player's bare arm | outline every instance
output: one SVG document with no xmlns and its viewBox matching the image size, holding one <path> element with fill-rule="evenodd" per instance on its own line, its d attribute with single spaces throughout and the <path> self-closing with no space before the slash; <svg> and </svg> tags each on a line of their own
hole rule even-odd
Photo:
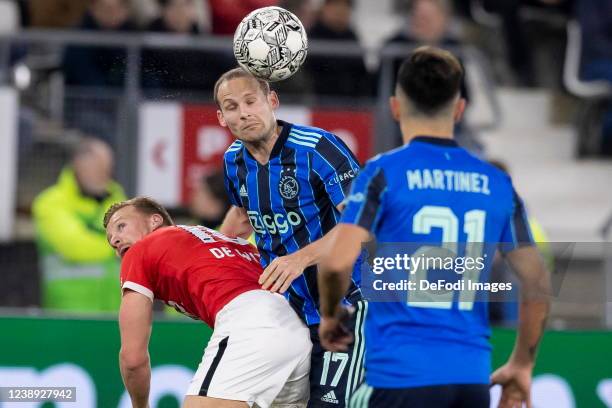
<svg viewBox="0 0 612 408">
<path fill-rule="evenodd" d="M 152 301 L 142 294 L 126 289 L 122 299 L 119 315 L 119 321 L 121 340 L 121 347 L 119 357 L 120 369 L 124 384 L 129 394 L 134 408 L 147 408 L 150 388 L 151 371 L 148 347 L 152 323 Z"/>
<path fill-rule="evenodd" d="M 499 405 L 500 408 L 508 408 L 519 406 L 524 403 L 531 408 L 530 393 L 532 374 L 538 347 L 543 334 L 549 310 L 550 288 L 550 276 L 536 247 L 524 247 L 508 253 L 506 257 L 521 281 L 521 300 L 519 312 L 519 323 L 518 332 L 514 349 L 507 363 L 494 372 L 491 377 L 491 383 L 502 385 L 503 389 Z"/>
<path fill-rule="evenodd" d="M 331 243 L 338 226 L 330 230 L 327 234 L 294 253 L 276 258 L 267 266 L 258 282 L 262 285 L 262 289 L 274 292 L 285 293 L 288 289 L 293 281 L 300 276 L 307 267 L 317 264 L 321 261 L 324 254 Z M 341 211 L 340 204 L 337 208 Z"/>
<path fill-rule="evenodd" d="M 254 232 L 245 209 L 237 206 L 232 206 L 228 211 L 220 228 L 219 231 L 223 234 L 230 237 L 238 237 L 246 239 Z"/>
<path fill-rule="evenodd" d="M 332 236 L 319 269 L 318 282 L 320 297 L 321 320 L 319 328 L 319 334 L 322 346 L 331 351 L 345 351 L 352 340 L 348 331 L 344 328 L 342 323 L 347 314 L 347 310 L 340 305 L 341 300 L 348 289 L 352 268 L 360 253 L 362 243 L 368 241 L 370 237 L 370 232 L 359 226 L 351 224 L 339 224 L 335 227 L 336 233 Z"/>
</svg>

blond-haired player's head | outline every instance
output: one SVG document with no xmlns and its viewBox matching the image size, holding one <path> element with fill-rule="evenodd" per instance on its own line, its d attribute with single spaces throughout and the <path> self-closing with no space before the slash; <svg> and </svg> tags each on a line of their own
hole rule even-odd
<svg viewBox="0 0 612 408">
<path fill-rule="evenodd" d="M 115 250 L 118 256 L 123 257 L 130 247 L 149 234 L 161 227 L 175 225 L 171 217 L 163 206 L 150 198 L 144 197 L 137 197 L 132 199 L 117 203 L 110 207 L 106 213 L 104 219 L 104 226 L 106 230 L 108 242 Z"/>
<path fill-rule="evenodd" d="M 217 115 L 220 126 L 227 127 L 236 138 L 246 143 L 256 144 L 264 143 L 274 135 L 277 126 L 275 112 L 279 105 L 279 100 L 275 91 L 271 90 L 267 82 L 257 78 L 241 68 L 235 68 L 223 74 L 217 81 L 214 88 L 214 98 L 218 107 Z"/>
</svg>

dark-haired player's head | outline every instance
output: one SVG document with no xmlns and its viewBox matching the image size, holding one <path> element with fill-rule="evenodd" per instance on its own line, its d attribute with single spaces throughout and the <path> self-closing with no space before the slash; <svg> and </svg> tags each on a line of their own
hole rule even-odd
<svg viewBox="0 0 612 408">
<path fill-rule="evenodd" d="M 447 51 L 434 47 L 418 47 L 402 64 L 397 75 L 395 94 L 391 99 L 391 107 L 395 119 L 399 121 L 418 121 L 426 123 L 453 123 L 461 118 L 466 103 L 460 96 L 460 90 L 463 73 L 462 65 L 454 55 Z"/>
<path fill-rule="evenodd" d="M 162 205 L 151 199 L 146 197 L 137 197 L 132 199 L 117 203 L 110 207 L 105 214 L 103 223 L 106 230 L 108 242 L 115 250 L 118 256 L 123 257 L 132 245 L 143 238 L 147 235 L 161 227 L 174 225 L 174 222 L 166 210 Z"/>
<path fill-rule="evenodd" d="M 271 90 L 267 82 L 257 78 L 241 68 L 235 68 L 223 74 L 217 81 L 214 87 L 214 98 L 218 107 L 217 115 L 220 125 L 228 128 L 235 137 L 247 143 L 261 143 L 271 137 L 276 128 L 276 119 L 274 111 L 279 105 L 278 95 Z"/>
</svg>

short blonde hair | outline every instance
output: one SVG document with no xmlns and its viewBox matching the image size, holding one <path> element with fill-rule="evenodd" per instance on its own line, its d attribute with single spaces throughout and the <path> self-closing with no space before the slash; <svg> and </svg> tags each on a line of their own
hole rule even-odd
<svg viewBox="0 0 612 408">
<path fill-rule="evenodd" d="M 171 217 L 163 206 L 151 198 L 140 196 L 114 204 L 108 209 L 104 216 L 103 225 L 105 229 L 106 229 L 111 218 L 118 210 L 130 206 L 135 208 L 139 212 L 146 215 L 150 215 L 159 214 L 163 220 L 162 226 L 173 226 L 174 222 Z"/>
<path fill-rule="evenodd" d="M 233 79 L 240 78 L 246 78 L 251 79 L 257 82 L 260 88 L 266 97 L 270 92 L 270 87 L 269 83 L 261 79 L 256 77 L 239 66 L 235 68 L 230 70 L 221 75 L 214 85 L 214 100 L 218 107 L 220 107 L 220 103 L 218 99 L 218 91 L 221 85 L 225 82 Z"/>
</svg>

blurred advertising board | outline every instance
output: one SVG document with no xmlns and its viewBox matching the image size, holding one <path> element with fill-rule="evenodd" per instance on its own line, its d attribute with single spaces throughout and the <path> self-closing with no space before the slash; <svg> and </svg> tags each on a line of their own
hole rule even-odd
<svg viewBox="0 0 612 408">
<path fill-rule="evenodd" d="M 0 318 L 0 346 L 4 347 L 0 353 L 0 387 L 76 387 L 76 403 L 64 402 L 54 404 L 60 408 L 116 408 L 131 408 L 129 397 L 123 386 L 118 365 L 118 355 L 120 344 L 118 322 L 114 319 L 79 320 L 75 319 L 15 318 Z M 200 362 L 211 332 L 204 324 L 188 321 L 164 321 L 155 323 L 150 344 L 150 350 L 152 370 L 151 407 L 178 407 L 177 401 L 182 401 L 187 385 Z M 42 404 L 21 402 L 9 403 L 0 401 L 0 408 L 27 408 L 42 407 Z"/>
<path fill-rule="evenodd" d="M 187 105 L 170 102 L 152 102 L 143 104 L 140 109 L 140 118 L 137 189 L 138 195 L 148 195 L 160 201 L 167 206 L 176 206 L 188 202 L 193 184 L 203 175 L 221 169 L 223 153 L 234 140 L 229 131 L 218 124 L 216 105 Z M 287 105 L 278 109 L 277 118 L 290 122 L 323 128 L 336 134 L 344 140 L 362 163 L 371 156 L 373 143 L 374 115 L 368 110 L 350 110 L 339 108 L 311 108 Z"/>
<path fill-rule="evenodd" d="M 0 338 L 0 387 L 50 386 L 65 387 L 76 387 L 76 403 L 57 403 L 55 407 L 103 408 L 130 407 L 129 399 L 122 384 L 118 366 L 119 337 L 117 321 L 100 319 L 93 320 L 5 317 L 0 319 L 0 326 L 3 334 Z M 612 332 L 599 331 L 549 331 L 544 337 L 540 350 L 533 383 L 533 405 L 539 408 L 612 407 Z M 184 320 L 155 321 L 150 347 L 152 369 L 151 408 L 179 407 L 190 380 L 200 361 L 211 331 L 200 323 Z M 509 355 L 514 343 L 514 330 L 493 330 L 493 367 L 501 365 Z M 38 404 L 0 402 L 2 408 L 27 408 L 43 406 Z M 492 388 L 492 406 L 499 394 L 498 390 Z M 339 367 L 329 367 L 333 371 Z"/>
</svg>

